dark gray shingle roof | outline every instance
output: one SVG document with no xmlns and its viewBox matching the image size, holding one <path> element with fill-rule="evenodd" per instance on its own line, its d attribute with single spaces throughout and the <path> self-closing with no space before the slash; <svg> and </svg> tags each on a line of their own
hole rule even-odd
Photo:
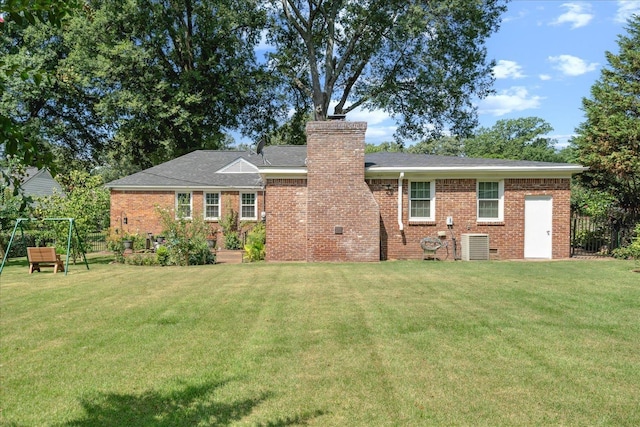
<svg viewBox="0 0 640 427">
<path fill-rule="evenodd" d="M 243 151 L 225 151 L 203 150 L 193 152 L 162 164 L 120 179 L 108 183 L 107 187 L 138 187 L 183 188 L 211 187 L 242 188 L 261 187 L 263 183 L 257 168 L 267 172 L 270 168 L 305 168 L 306 158 L 306 146 L 267 146 L 262 154 Z M 471 158 L 402 153 L 379 152 L 365 155 L 365 166 L 370 172 L 387 169 L 417 168 L 427 170 L 434 168 L 472 169 L 477 168 L 523 168 L 560 169 L 568 167 L 579 168 L 578 165 L 515 160 Z M 240 160 L 257 167 L 254 173 L 246 163 L 242 168 L 245 173 L 221 173 L 227 167 L 235 172 L 233 164 Z"/>
<path fill-rule="evenodd" d="M 534 167 L 567 166 L 565 163 L 555 163 L 531 161 L 501 159 L 479 158 L 473 158 L 419 154 L 404 153 L 398 152 L 378 152 L 365 155 L 365 167 L 369 168 L 384 167 L 423 167 L 427 168 L 432 167 Z"/>
</svg>

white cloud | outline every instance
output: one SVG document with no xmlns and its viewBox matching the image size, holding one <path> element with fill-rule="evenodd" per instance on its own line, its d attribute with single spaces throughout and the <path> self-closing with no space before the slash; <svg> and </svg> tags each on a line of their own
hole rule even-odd
<svg viewBox="0 0 640 427">
<path fill-rule="evenodd" d="M 525 87 L 517 86 L 501 91 L 499 94 L 489 96 L 480 101 L 478 110 L 480 114 L 490 114 L 496 116 L 501 116 L 513 112 L 539 108 L 543 97 L 530 95 Z"/>
<path fill-rule="evenodd" d="M 565 3 L 560 6 L 566 8 L 566 12 L 562 14 L 549 25 L 561 25 L 567 23 L 572 24 L 571 28 L 574 29 L 585 26 L 592 20 L 594 16 L 591 12 L 591 8 L 589 4 L 583 3 Z"/>
<path fill-rule="evenodd" d="M 640 1 L 620 0 L 616 3 L 618 3 L 618 10 L 615 17 L 615 22 L 626 23 L 631 16 L 635 14 L 640 15 Z"/>
<path fill-rule="evenodd" d="M 503 19 L 502 20 L 503 23 L 506 23 L 522 19 L 526 17 L 529 13 L 527 10 L 522 10 L 516 15 L 505 15 Z"/>
<path fill-rule="evenodd" d="M 493 70 L 494 75 L 496 79 L 502 79 L 511 78 L 516 79 L 526 77 L 522 72 L 522 67 L 518 63 L 514 61 L 504 60 L 499 60 Z"/>
<path fill-rule="evenodd" d="M 367 123 L 366 139 L 367 143 L 372 143 L 376 144 L 382 142 L 393 141 L 397 127 L 394 121 L 389 114 L 382 110 L 377 109 L 370 111 L 358 107 L 346 115 L 346 120 L 355 122 L 360 121 Z M 331 114 L 338 102 L 338 101 L 330 101 L 329 110 Z M 350 106 L 347 103 L 346 107 Z"/>
<path fill-rule="evenodd" d="M 561 71 L 564 74 L 568 76 L 578 76 L 596 70 L 599 64 L 594 62 L 592 63 L 588 63 L 582 59 L 574 56 L 564 54 L 566 55 L 552 56 L 548 57 L 549 62 L 555 64 L 554 68 Z"/>
<path fill-rule="evenodd" d="M 380 124 L 391 118 L 388 114 L 382 110 L 376 110 L 370 111 L 357 108 L 347 114 L 347 120 L 352 121 L 364 121 L 370 125 L 368 126 Z M 329 111 L 333 111 L 333 107 L 331 107 Z"/>
<path fill-rule="evenodd" d="M 368 125 L 365 137 L 366 137 L 366 143 L 377 144 L 384 142 L 394 141 L 394 135 L 397 129 L 397 126 L 392 126 Z"/>
<path fill-rule="evenodd" d="M 540 80 L 547 81 L 552 79 L 552 77 L 550 75 L 546 74 L 540 74 L 539 76 Z"/>
</svg>

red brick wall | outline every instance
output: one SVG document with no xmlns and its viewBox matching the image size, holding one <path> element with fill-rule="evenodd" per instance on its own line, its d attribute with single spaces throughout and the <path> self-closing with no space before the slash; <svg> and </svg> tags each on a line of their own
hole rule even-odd
<svg viewBox="0 0 640 427">
<path fill-rule="evenodd" d="M 266 187 L 266 261 L 302 261 L 306 259 L 307 225 L 307 186 L 306 179 L 268 179 Z"/>
<path fill-rule="evenodd" d="M 143 236 L 150 232 L 158 236 L 162 231 L 162 224 L 156 210 L 156 206 L 173 210 L 175 206 L 175 191 L 153 191 L 111 190 L 110 228 L 119 232 L 137 233 Z M 231 206 L 237 212 L 240 208 L 239 191 L 222 191 L 221 196 L 221 217 L 225 214 Z M 192 217 L 200 217 L 204 216 L 204 191 L 192 191 Z M 256 211 L 260 219 L 260 213 L 265 209 L 263 192 L 259 191 L 257 199 L 258 206 Z M 223 244 L 222 235 L 219 231 L 218 236 L 219 247 Z M 209 221 L 216 226 L 218 221 Z M 128 224 L 123 224 L 126 216 Z"/>
<path fill-rule="evenodd" d="M 524 259 L 524 207 L 525 195 L 544 195 L 551 196 L 553 201 L 553 258 L 568 258 L 570 254 L 570 179 L 504 179 L 504 221 L 493 223 L 476 222 L 476 179 L 436 179 L 436 210 L 434 222 L 409 223 L 408 179 L 403 181 L 403 217 L 404 231 L 400 231 L 397 218 L 397 201 L 398 179 L 370 179 L 369 185 L 380 206 L 381 216 L 381 250 L 383 259 L 421 259 L 424 255 L 419 243 L 423 237 L 436 237 L 439 231 L 446 231 L 449 244 L 449 259 L 453 259 L 453 254 L 451 234 L 446 225 L 446 217 L 451 215 L 454 219 L 453 232 L 457 240 L 458 256 L 461 254 L 460 245 L 462 233 L 483 233 L 489 235 L 492 259 Z M 447 251 L 443 248 L 438 251 L 438 256 L 444 258 Z M 386 184 L 391 185 L 392 191 L 386 190 Z"/>
<path fill-rule="evenodd" d="M 173 209 L 175 204 L 175 191 L 153 191 L 111 190 L 110 226 L 112 230 L 119 230 L 120 232 L 137 233 L 143 235 L 150 232 L 156 235 L 160 233 L 162 229 L 155 207 L 156 205 Z M 125 216 L 127 219 L 127 224 L 123 224 Z"/>
<path fill-rule="evenodd" d="M 364 180 L 364 157 L 366 122 L 326 121 L 324 122 L 311 122 L 307 124 L 307 242 L 306 261 L 379 261 L 380 257 L 379 232 L 380 212 L 376 201 Z"/>
</svg>

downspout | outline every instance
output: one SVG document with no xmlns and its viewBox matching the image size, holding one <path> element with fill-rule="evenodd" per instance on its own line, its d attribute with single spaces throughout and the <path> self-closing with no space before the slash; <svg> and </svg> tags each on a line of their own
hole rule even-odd
<svg viewBox="0 0 640 427">
<path fill-rule="evenodd" d="M 398 198 L 397 215 L 399 230 L 403 231 L 404 226 L 402 220 L 402 202 L 403 184 L 404 172 L 401 172 L 398 179 Z"/>
</svg>

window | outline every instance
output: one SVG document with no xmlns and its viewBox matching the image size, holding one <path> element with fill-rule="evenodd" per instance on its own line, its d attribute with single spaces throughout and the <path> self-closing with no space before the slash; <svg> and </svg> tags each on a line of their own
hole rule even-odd
<svg viewBox="0 0 640 427">
<path fill-rule="evenodd" d="M 177 218 L 191 218 L 192 212 L 192 196 L 190 192 L 177 192 L 176 195 L 176 210 L 175 208 Z"/>
<path fill-rule="evenodd" d="M 220 193 L 205 193 L 204 204 L 205 202 L 204 210 L 206 219 L 218 219 L 220 214 Z"/>
<path fill-rule="evenodd" d="M 240 214 L 240 220 L 257 220 L 257 210 L 256 193 L 241 193 L 240 196 L 241 201 Z"/>
<path fill-rule="evenodd" d="M 477 217 L 478 221 L 503 221 L 503 201 L 504 185 L 503 181 L 479 181 L 477 184 Z"/>
<path fill-rule="evenodd" d="M 410 213 L 409 219 L 416 221 L 435 221 L 435 182 L 431 181 L 432 182 L 410 182 L 410 195 L 409 199 L 410 203 L 409 213 Z"/>
</svg>

